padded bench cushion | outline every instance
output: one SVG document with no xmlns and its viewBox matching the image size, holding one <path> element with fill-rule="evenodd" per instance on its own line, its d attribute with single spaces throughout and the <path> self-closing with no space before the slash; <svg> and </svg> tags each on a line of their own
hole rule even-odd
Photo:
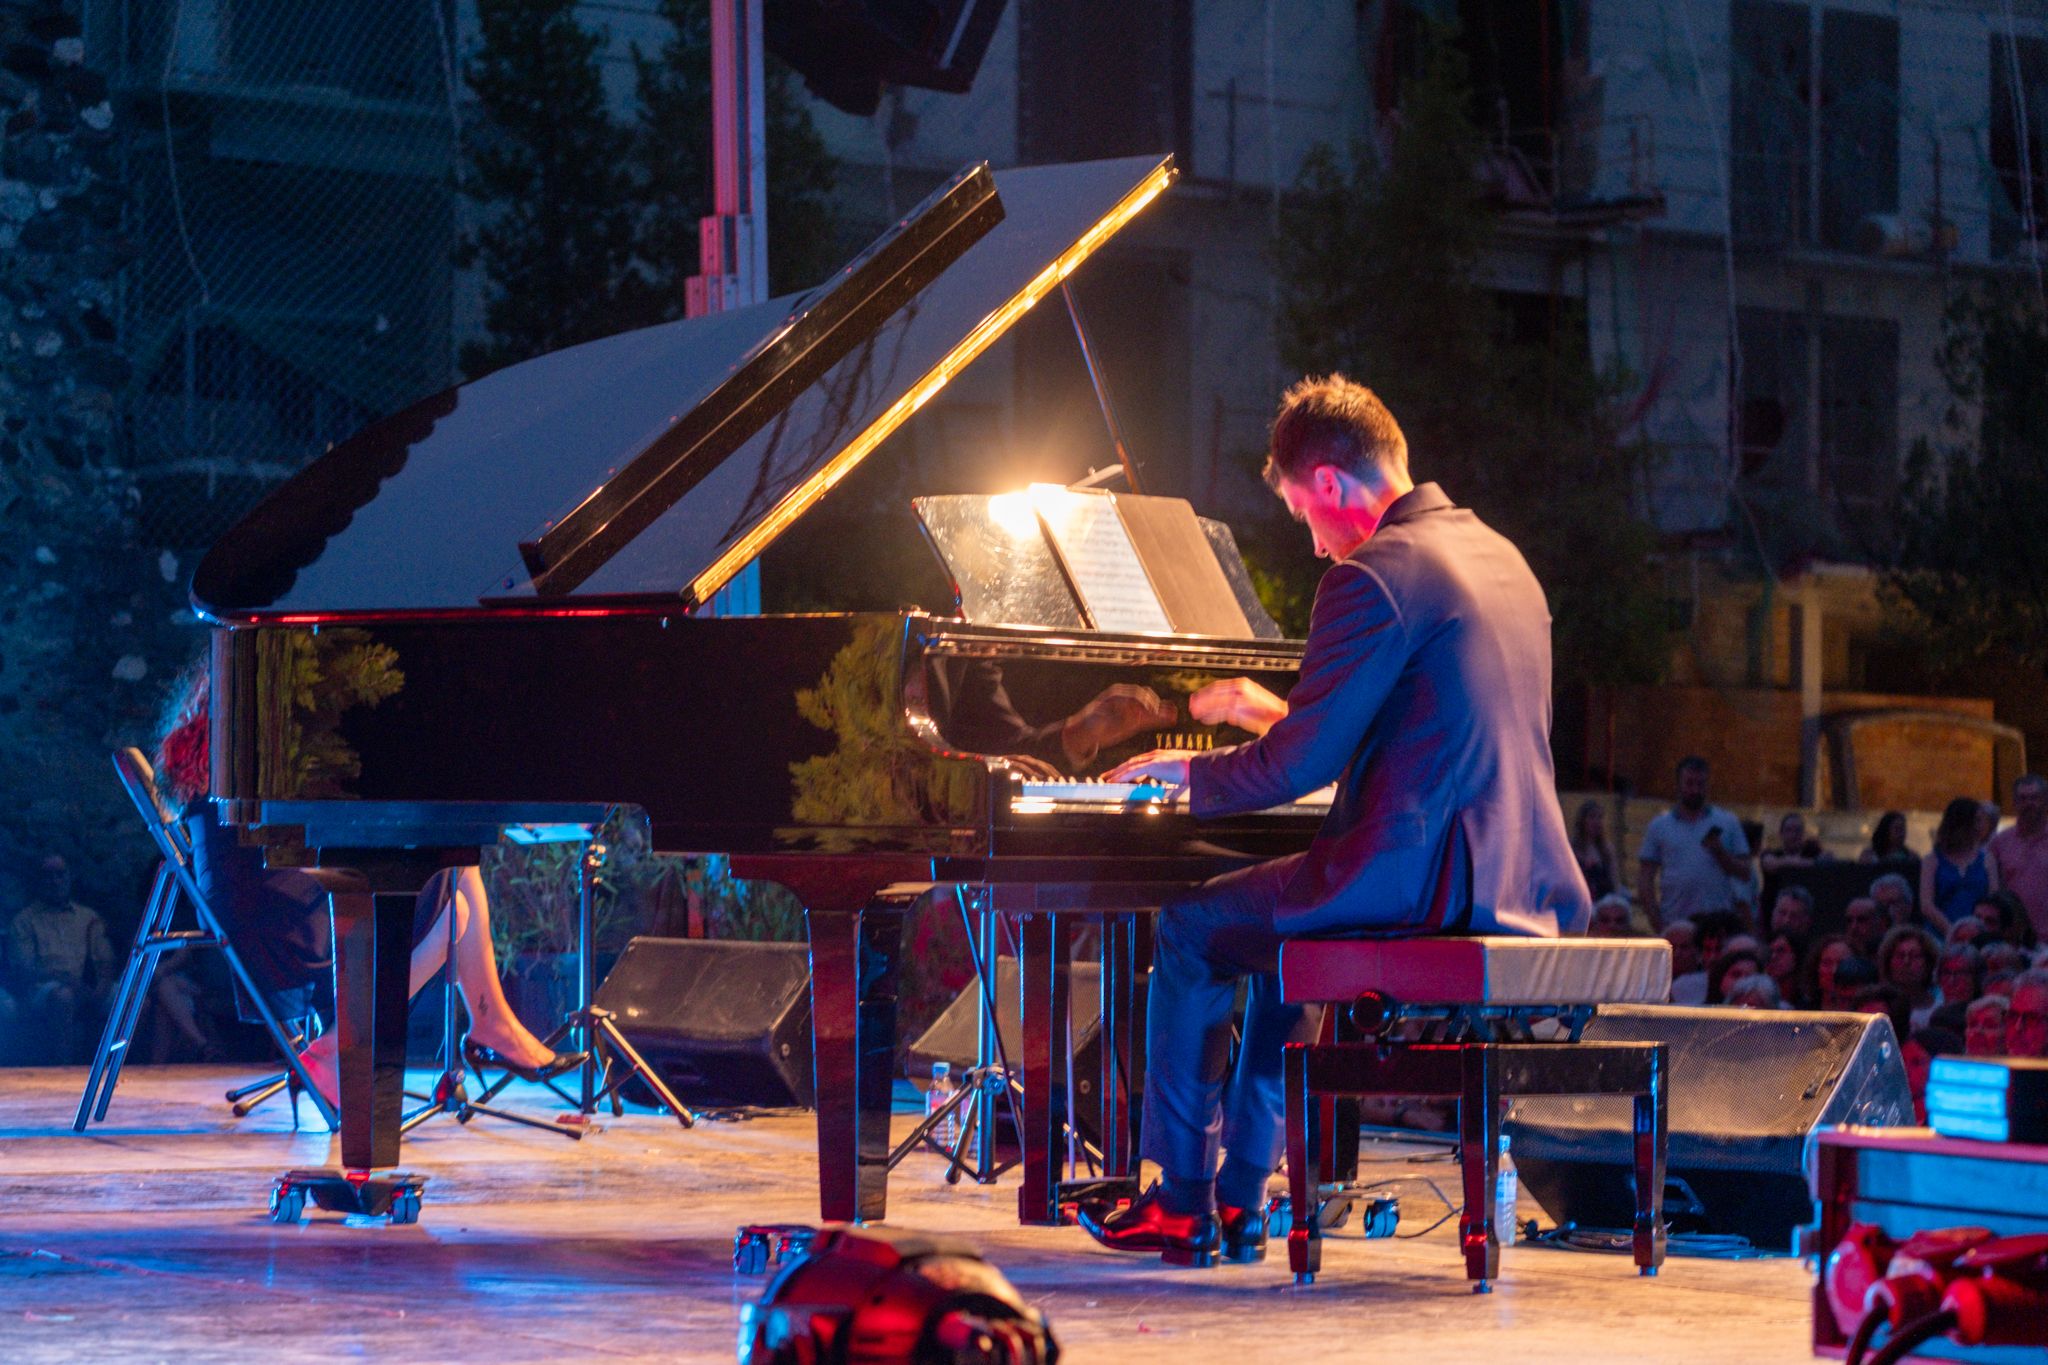
<svg viewBox="0 0 2048 1365">
<path fill-rule="evenodd" d="M 1294 940 L 1283 944 L 1280 971 L 1284 999 L 1293 1003 L 1348 1002 L 1370 989 L 1406 1004 L 1556 1005 L 1666 1002 L 1671 982 L 1670 947 L 1663 939 L 1549 939 L 1529 937 L 1420 937 L 1376 940 Z"/>
</svg>

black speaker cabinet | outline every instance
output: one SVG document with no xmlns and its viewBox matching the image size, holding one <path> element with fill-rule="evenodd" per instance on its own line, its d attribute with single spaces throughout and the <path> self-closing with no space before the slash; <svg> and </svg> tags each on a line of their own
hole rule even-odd
<svg viewBox="0 0 2048 1365">
<path fill-rule="evenodd" d="M 1100 1080 L 1101 1061 L 1099 963 L 1075 961 L 1070 968 L 1071 1031 L 1074 1042 L 1074 1111 L 1083 1134 L 1097 1141 L 1095 1089 Z M 978 981 L 965 988 L 922 1036 L 911 1045 L 907 1064 L 911 1077 L 920 1082 L 928 1080 L 933 1062 L 949 1062 L 956 1076 L 976 1061 Z M 996 988 L 999 1030 L 1004 1050 L 1013 1068 L 1021 1066 L 1021 1033 L 1017 959 L 1005 956 L 998 958 Z M 1130 1097 L 1135 1111 L 1138 1096 Z"/>
<path fill-rule="evenodd" d="M 697 1108 L 812 1106 L 814 1091 L 808 949 L 803 945 L 641 937 L 632 939 L 597 993 L 595 1004 L 614 1013 L 618 1027 L 680 1100 Z M 635 1100 L 651 1101 L 652 1092 L 636 1085 L 626 1091 Z"/>
<path fill-rule="evenodd" d="M 1790 1251 L 1794 1229 L 1814 1220 L 1804 1161 L 1810 1136 L 1822 1125 L 1912 1125 L 1915 1115 L 1898 1043 L 1886 1017 L 1868 1014 L 1714 1008 L 1604 1006 L 1584 1032 L 1589 1041 L 1663 1041 L 1669 1049 L 1669 1151 L 1665 1208 L 1675 1230 L 1741 1235 L 1762 1251 Z M 1633 1220 L 1630 1101 L 1611 1097 L 1538 1097 L 1517 1101 L 1506 1126 L 1521 1183 L 1557 1222 L 1600 1228 L 1628 1228 Z"/>
</svg>

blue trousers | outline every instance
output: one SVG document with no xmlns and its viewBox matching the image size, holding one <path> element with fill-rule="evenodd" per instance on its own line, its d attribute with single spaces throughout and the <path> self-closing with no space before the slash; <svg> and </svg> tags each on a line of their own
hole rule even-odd
<svg viewBox="0 0 2048 1365">
<path fill-rule="evenodd" d="M 1225 1147 L 1236 1160 L 1273 1171 L 1284 1150 L 1283 1046 L 1313 1040 L 1321 1018 L 1320 1008 L 1284 1004 L 1279 991 L 1278 962 L 1282 938 L 1272 923 L 1280 893 L 1300 858 L 1298 854 L 1218 877 L 1164 905 L 1156 919 L 1154 964 L 1147 1023 L 1147 1053 L 1140 1154 L 1180 1180 L 1213 1180 Z M 1236 1065 L 1230 1061 L 1231 1026 L 1238 983 L 1248 979 L 1249 989 Z"/>
</svg>

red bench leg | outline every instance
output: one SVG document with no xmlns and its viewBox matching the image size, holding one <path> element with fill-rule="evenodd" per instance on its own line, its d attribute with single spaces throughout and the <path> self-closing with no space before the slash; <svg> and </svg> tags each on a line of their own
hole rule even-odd
<svg viewBox="0 0 2048 1365">
<path fill-rule="evenodd" d="M 1284 1077 L 1287 1131 L 1287 1158 L 1290 1186 L 1291 1225 L 1288 1235 L 1289 1263 L 1297 1284 L 1311 1284 L 1320 1268 L 1320 1230 L 1318 1215 L 1323 1108 L 1320 1098 L 1310 1093 L 1307 1064 L 1310 1048 L 1304 1044 L 1290 1044 L 1285 1048 Z"/>
</svg>

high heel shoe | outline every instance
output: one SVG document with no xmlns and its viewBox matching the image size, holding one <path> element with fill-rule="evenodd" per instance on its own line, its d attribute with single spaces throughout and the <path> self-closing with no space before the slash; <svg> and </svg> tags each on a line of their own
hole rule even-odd
<svg viewBox="0 0 2048 1365">
<path fill-rule="evenodd" d="M 296 1071 L 288 1069 L 285 1076 L 285 1087 L 291 1104 L 293 1119 L 293 1130 L 297 1131 L 300 1126 L 299 1103 L 300 1096 L 308 1087 L 301 1082 Z M 338 1099 L 330 1098 L 322 1091 L 319 1098 L 326 1100 L 328 1109 L 338 1116 L 339 1110 Z"/>
<path fill-rule="evenodd" d="M 527 1067 L 513 1062 L 465 1037 L 462 1044 L 463 1057 L 470 1067 L 479 1071 L 487 1067 L 504 1071 L 524 1081 L 546 1083 L 578 1069 L 589 1059 L 586 1052 L 555 1052 L 548 1061 L 537 1067 Z"/>
</svg>

